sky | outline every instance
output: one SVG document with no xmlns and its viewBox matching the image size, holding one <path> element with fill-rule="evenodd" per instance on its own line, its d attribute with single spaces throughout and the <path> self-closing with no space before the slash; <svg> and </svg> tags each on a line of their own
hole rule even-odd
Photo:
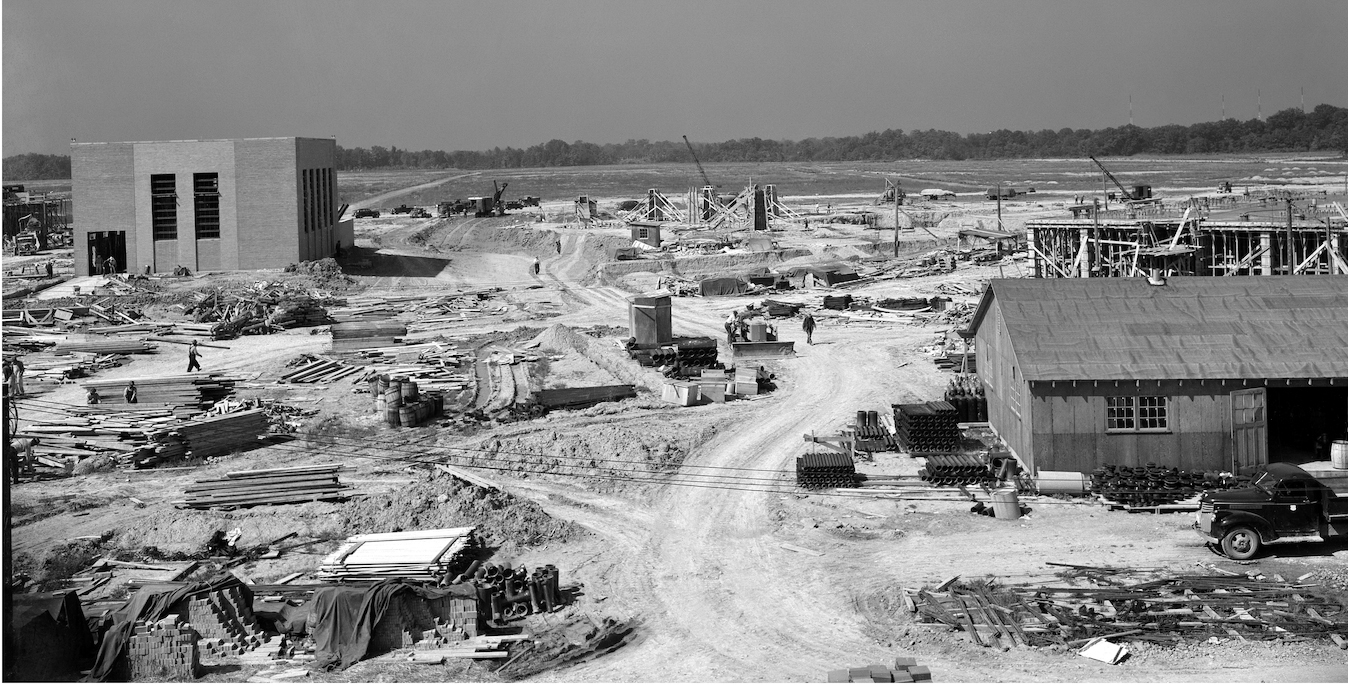
<svg viewBox="0 0 1348 685">
<path fill-rule="evenodd" d="M 638 139 L 707 142 L 753 137 L 780 139 L 854 135 L 887 129 L 971 132 L 1109 127 L 1130 123 L 1145 127 L 1216 120 L 1222 117 L 1249 118 L 1302 104 L 1348 106 L 1348 59 L 1341 48 L 1348 7 L 1344 0 L 712 0 L 209 0 L 4 0 L 0 16 L 3 45 L 3 154 L 68 154 L 71 137 L 85 142 L 286 136 L 335 137 L 340 146 L 443 150 L 525 147 L 555 139 L 604 143 Z"/>
</svg>

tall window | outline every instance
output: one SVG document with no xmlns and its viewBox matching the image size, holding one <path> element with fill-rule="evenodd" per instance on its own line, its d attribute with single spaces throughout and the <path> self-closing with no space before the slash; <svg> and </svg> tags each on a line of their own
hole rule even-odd
<svg viewBox="0 0 1348 685">
<path fill-rule="evenodd" d="M 1106 427 L 1108 432 L 1168 432 L 1168 396 L 1119 396 L 1106 398 Z"/>
<path fill-rule="evenodd" d="M 177 209 L 176 178 L 174 174 L 152 174 L 150 178 L 151 190 L 151 205 L 153 240 L 177 240 Z"/>
<path fill-rule="evenodd" d="M 220 237 L 220 220 L 219 215 L 220 199 L 218 173 L 197 173 L 193 176 L 195 228 L 196 239 L 214 239 Z"/>
</svg>

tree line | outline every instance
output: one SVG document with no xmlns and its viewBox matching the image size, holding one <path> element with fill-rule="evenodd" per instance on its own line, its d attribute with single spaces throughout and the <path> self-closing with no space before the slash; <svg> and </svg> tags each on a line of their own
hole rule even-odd
<svg viewBox="0 0 1348 685">
<path fill-rule="evenodd" d="M 1023 131 L 999 130 L 986 133 L 961 134 L 931 129 L 906 132 L 895 128 L 858 136 L 811 138 L 798 141 L 746 138 L 697 145 L 697 156 L 704 162 L 774 162 L 891 161 L 901 159 L 939 159 L 946 160 L 1187 154 L 1333 151 L 1348 154 L 1348 109 L 1321 103 L 1307 114 L 1295 107 L 1280 111 L 1266 118 L 1241 121 L 1231 118 L 1213 122 L 1145 128 L 1131 125 L 1094 130 L 1064 128 L 1059 130 Z M 384 146 L 337 148 L 337 169 L 426 168 L 488 169 L 689 162 L 690 156 L 682 141 L 629 140 L 622 143 L 597 144 L 580 141 L 569 143 L 557 139 L 525 148 L 506 147 L 480 151 L 414 151 Z M 70 178 L 70 164 L 67 156 L 26 154 L 4 159 L 4 177 L 16 179 Z"/>
</svg>

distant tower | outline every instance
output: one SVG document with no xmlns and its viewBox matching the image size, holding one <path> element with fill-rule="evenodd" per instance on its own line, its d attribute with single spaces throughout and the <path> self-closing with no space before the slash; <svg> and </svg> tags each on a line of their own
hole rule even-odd
<svg viewBox="0 0 1348 685">
<path fill-rule="evenodd" d="M 1305 112 L 1304 86 L 1300 88 L 1301 110 L 1302 113 L 1304 116 Z"/>
<path fill-rule="evenodd" d="M 1224 120 L 1226 119 L 1226 110 L 1225 105 L 1224 92 L 1221 96 L 1221 119 Z"/>
<path fill-rule="evenodd" d="M 1132 98 L 1130 93 L 1129 98 L 1129 126 L 1133 125 L 1133 115 Z"/>
<path fill-rule="evenodd" d="M 1261 91 L 1257 88 L 1257 119 L 1261 121 L 1263 120 L 1262 113 L 1262 102 Z"/>
</svg>

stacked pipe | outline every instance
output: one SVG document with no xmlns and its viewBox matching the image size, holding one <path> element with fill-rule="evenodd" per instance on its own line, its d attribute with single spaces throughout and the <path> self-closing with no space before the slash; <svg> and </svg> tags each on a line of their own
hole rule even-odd
<svg viewBox="0 0 1348 685">
<path fill-rule="evenodd" d="M 996 474 L 984 460 L 972 455 L 948 454 L 927 456 L 925 467 L 919 471 L 919 476 L 925 481 L 938 486 L 972 485 L 994 486 L 999 482 Z"/>
<path fill-rule="evenodd" d="M 961 440 L 957 411 L 953 405 L 944 401 L 937 401 L 919 404 L 893 404 L 896 437 L 902 448 L 910 453 L 949 452 L 957 448 Z"/>
<path fill-rule="evenodd" d="M 811 490 L 842 487 L 854 487 L 858 481 L 855 464 L 851 456 L 837 452 L 817 452 L 805 454 L 797 458 L 796 466 L 797 486 Z"/>
<path fill-rule="evenodd" d="M 969 376 L 951 380 L 945 393 L 945 400 L 955 407 L 958 421 L 962 423 L 981 422 L 987 421 L 987 400 L 982 387 L 973 377 Z"/>
<path fill-rule="evenodd" d="M 479 607 L 489 607 L 491 619 L 499 624 L 520 619 L 530 614 L 551 612 L 560 607 L 562 603 L 558 569 L 550 564 L 537 568 L 530 574 L 525 566 L 514 568 L 492 564 L 484 564 L 474 561 L 455 582 L 472 582 L 476 588 Z"/>
<path fill-rule="evenodd" d="M 879 424 L 879 412 L 859 410 L 856 415 L 855 434 L 855 445 L 857 450 L 868 452 L 883 452 L 895 450 L 897 445 L 893 435 L 883 426 Z"/>
<path fill-rule="evenodd" d="M 391 427 L 414 427 L 426 423 L 443 413 L 443 395 L 436 393 L 420 394 L 417 383 L 405 377 L 382 374 L 368 379 L 370 393 L 374 396 L 375 412 Z"/>
<path fill-rule="evenodd" d="M 680 341 L 675 347 L 677 351 L 677 358 L 680 365 L 686 368 L 715 368 L 717 364 L 718 352 L 716 340 L 711 338 L 698 338 Z"/>
<path fill-rule="evenodd" d="M 1115 465 L 1105 465 L 1095 469 L 1091 476 L 1092 491 L 1106 499 L 1117 503 L 1138 506 L 1152 506 L 1170 504 L 1189 498 L 1202 491 L 1237 487 L 1244 479 L 1212 472 L 1185 471 L 1176 467 L 1167 468 L 1150 461 L 1146 466 L 1134 467 Z"/>
</svg>

